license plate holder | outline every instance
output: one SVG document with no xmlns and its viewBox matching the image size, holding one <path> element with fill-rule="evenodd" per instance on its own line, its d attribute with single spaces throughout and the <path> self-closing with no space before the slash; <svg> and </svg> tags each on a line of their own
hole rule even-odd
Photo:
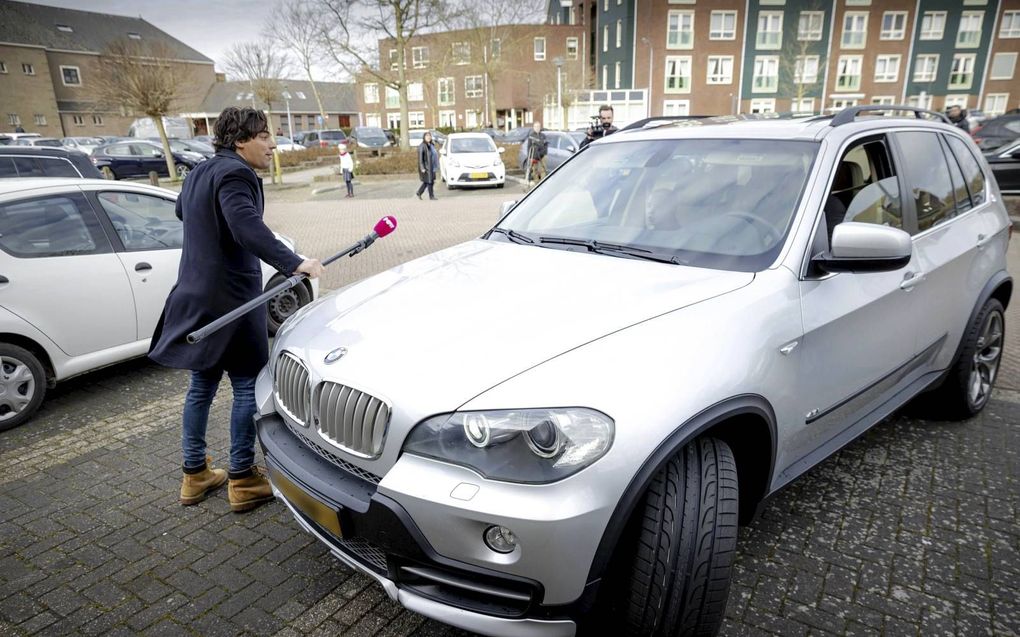
<svg viewBox="0 0 1020 637">
<path fill-rule="evenodd" d="M 470 174 L 470 178 L 473 179 L 487 179 L 488 177 L 488 173 L 484 172 L 471 172 Z"/>
<path fill-rule="evenodd" d="M 290 503 L 300 512 L 337 537 L 343 538 L 338 512 L 334 509 L 324 504 L 303 490 L 277 471 L 270 470 L 271 477 L 273 483 Z"/>
</svg>

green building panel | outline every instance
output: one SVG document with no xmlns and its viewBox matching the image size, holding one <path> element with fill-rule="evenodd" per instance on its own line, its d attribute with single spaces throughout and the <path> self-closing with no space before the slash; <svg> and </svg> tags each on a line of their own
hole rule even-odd
<svg viewBox="0 0 1020 637">
<path fill-rule="evenodd" d="M 995 22 L 999 6 L 999 0 L 988 0 L 987 5 L 962 6 L 960 0 L 924 0 L 914 33 L 912 58 L 905 69 L 907 76 L 907 97 L 916 96 L 923 92 L 929 95 L 978 95 L 988 60 Z M 957 41 L 962 14 L 973 11 L 984 11 L 978 47 L 957 47 Z M 956 54 L 974 54 L 975 60 L 970 88 L 949 88 L 954 58 Z M 946 22 L 941 40 L 921 39 L 921 20 L 925 12 L 946 11 Z M 917 58 L 923 55 L 939 55 L 937 69 L 933 80 L 918 82 L 914 80 Z M 972 100 L 970 106 L 977 106 Z"/>
<path fill-rule="evenodd" d="M 748 9 L 748 19 L 745 39 L 742 81 L 742 98 L 746 100 L 762 98 L 790 99 L 799 97 L 821 99 L 828 59 L 827 52 L 831 35 L 833 6 L 831 1 L 822 2 L 818 0 L 787 0 L 785 5 L 760 5 L 757 0 L 751 0 Z M 777 49 L 757 49 L 759 16 L 761 12 L 783 12 L 781 46 Z M 778 86 L 776 92 L 758 92 L 754 90 L 755 58 L 759 56 L 775 56 L 779 58 Z M 794 81 L 796 59 L 801 56 L 818 56 L 818 68 L 816 81 L 798 86 Z M 820 38 L 815 40 L 798 40 L 799 29 L 802 12 L 821 13 Z"/>
<path fill-rule="evenodd" d="M 608 11 L 604 10 L 604 3 L 599 2 L 597 12 L 598 26 L 596 34 L 597 41 L 595 74 L 598 88 L 602 88 L 602 66 L 607 66 L 607 89 L 615 89 L 615 66 L 618 61 L 621 69 L 620 78 L 620 89 L 632 89 L 633 56 L 634 50 L 635 0 L 625 0 L 619 4 L 614 0 L 608 2 Z M 603 51 L 604 26 L 609 26 L 609 40 L 607 50 Z M 618 21 L 620 22 L 621 34 L 620 46 L 616 47 L 616 30 Z"/>
</svg>

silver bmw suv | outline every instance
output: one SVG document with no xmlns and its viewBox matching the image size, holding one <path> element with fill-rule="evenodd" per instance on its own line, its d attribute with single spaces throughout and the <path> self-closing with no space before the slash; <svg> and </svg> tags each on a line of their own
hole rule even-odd
<svg viewBox="0 0 1020 637">
<path fill-rule="evenodd" d="M 420 258 L 336 292 L 306 307 L 283 326 L 257 385 L 259 437 L 277 494 L 303 528 L 325 543 L 339 560 L 375 578 L 393 600 L 426 616 L 486 635 L 567 636 L 582 633 L 633 635 L 711 634 L 722 622 L 739 525 L 750 521 L 767 498 L 915 397 L 930 404 L 945 418 L 968 418 L 987 404 L 1002 354 L 1005 308 L 1013 287 L 1005 266 L 1010 224 L 995 180 L 970 138 L 923 110 L 856 107 L 829 117 L 773 121 L 649 121 L 592 144 L 560 167 L 478 239 Z"/>
</svg>

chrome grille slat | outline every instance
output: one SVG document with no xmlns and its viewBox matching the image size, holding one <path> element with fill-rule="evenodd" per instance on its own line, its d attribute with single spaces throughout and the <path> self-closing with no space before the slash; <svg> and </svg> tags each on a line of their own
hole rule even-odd
<svg viewBox="0 0 1020 637">
<path fill-rule="evenodd" d="M 308 373 L 304 365 L 291 354 L 285 352 L 278 358 L 275 380 L 275 393 L 278 404 L 292 418 L 303 426 L 307 426 L 309 414 L 309 392 Z"/>
<path fill-rule="evenodd" d="M 384 442 L 390 414 L 389 406 L 382 400 L 365 392 L 331 381 L 324 381 L 321 385 L 317 404 L 317 429 L 323 438 L 343 449 L 361 457 L 376 458 L 381 453 Z"/>
<path fill-rule="evenodd" d="M 301 431 L 290 422 L 285 420 L 285 423 L 290 431 L 300 439 L 304 444 L 318 455 L 335 466 L 343 470 L 369 482 L 378 485 L 381 480 L 379 476 L 358 467 L 338 457 L 315 442 L 306 435 L 306 433 Z"/>
</svg>

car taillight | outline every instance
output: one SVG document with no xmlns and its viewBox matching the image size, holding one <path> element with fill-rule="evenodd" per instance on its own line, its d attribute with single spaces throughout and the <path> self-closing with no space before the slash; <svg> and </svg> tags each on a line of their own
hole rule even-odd
<svg viewBox="0 0 1020 637">
<path fill-rule="evenodd" d="M 328 147 L 328 145 L 327 141 L 323 140 L 320 140 L 320 147 L 324 147 L 322 148 Z"/>
</svg>

